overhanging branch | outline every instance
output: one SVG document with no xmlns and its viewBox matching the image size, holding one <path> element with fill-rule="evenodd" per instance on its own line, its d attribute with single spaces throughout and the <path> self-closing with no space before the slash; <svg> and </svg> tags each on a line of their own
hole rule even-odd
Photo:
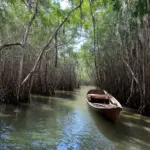
<svg viewBox="0 0 150 150">
<path fill-rule="evenodd" d="M 0 47 L 0 51 L 5 48 L 11 47 L 14 46 L 19 46 L 23 47 L 26 43 L 29 31 L 30 28 L 37 14 L 38 6 L 38 0 L 36 0 L 36 4 L 33 15 L 32 16 L 29 22 L 28 21 L 28 25 L 25 32 L 23 39 L 21 43 L 19 42 L 7 44 L 5 44 L 1 46 Z"/>
<path fill-rule="evenodd" d="M 51 43 L 55 36 L 58 32 L 59 30 L 68 19 L 71 15 L 76 9 L 80 8 L 83 2 L 83 0 L 81 0 L 79 5 L 70 11 L 63 21 L 61 23 L 56 29 L 52 35 L 49 39 L 47 44 L 44 46 L 39 55 L 35 63 L 35 64 L 30 72 L 25 78 L 22 83 L 22 85 L 26 83 L 33 75 L 33 74 L 35 71 L 38 65 L 42 58 L 45 51 Z"/>
<path fill-rule="evenodd" d="M 22 46 L 22 44 L 18 42 L 17 43 L 5 44 L 1 46 L 0 47 L 0 51 L 5 48 L 11 47 L 14 46 Z"/>
</svg>

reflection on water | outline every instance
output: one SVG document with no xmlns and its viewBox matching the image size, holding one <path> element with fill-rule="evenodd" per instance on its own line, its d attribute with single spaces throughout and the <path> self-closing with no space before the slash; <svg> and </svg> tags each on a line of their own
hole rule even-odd
<svg viewBox="0 0 150 150">
<path fill-rule="evenodd" d="M 0 150 L 15 149 L 44 150 L 56 150 L 54 149 L 63 150 L 69 150 L 73 149 L 82 150 L 101 150 L 122 149 L 126 150 L 135 149 L 143 150 L 150 149 L 149 140 L 150 142 L 150 119 L 144 118 L 132 113 L 130 113 L 127 111 L 123 111 L 117 123 L 112 123 L 107 120 L 100 115 L 89 108 L 86 102 L 86 93 L 90 87 L 82 87 L 81 89 L 74 92 L 57 92 L 56 96 L 47 98 L 47 97 L 32 96 L 31 106 L 24 106 L 14 107 L 10 105 L 6 107 L 5 111 L 0 112 Z"/>
<path fill-rule="evenodd" d="M 111 141 L 115 144 L 116 149 L 121 149 L 126 150 L 130 149 L 141 150 L 146 150 L 150 149 L 150 123 L 147 122 L 148 118 L 145 119 L 136 114 L 131 113 L 126 111 L 123 111 L 119 119 L 116 123 L 113 123 L 109 121 L 104 118 L 99 116 L 100 115 L 90 109 L 89 110 L 90 112 L 93 117 L 93 119 L 95 122 L 95 124 L 101 133 Z"/>
</svg>

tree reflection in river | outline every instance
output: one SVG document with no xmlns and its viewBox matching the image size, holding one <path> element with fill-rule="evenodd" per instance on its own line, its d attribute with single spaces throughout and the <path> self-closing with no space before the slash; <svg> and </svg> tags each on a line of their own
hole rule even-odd
<svg viewBox="0 0 150 150">
<path fill-rule="evenodd" d="M 150 138 L 150 123 L 149 123 L 145 120 L 150 120 L 147 118 L 141 117 L 138 115 L 130 112 L 124 111 L 121 114 L 119 119 L 116 123 L 112 122 L 111 122 L 102 116 L 98 113 L 89 108 L 89 111 L 91 115 L 94 120 L 95 124 L 97 127 L 107 138 L 115 143 L 116 149 L 128 150 L 133 149 L 140 149 L 149 150 L 150 148 L 150 142 L 149 144 Z"/>
<path fill-rule="evenodd" d="M 149 119 L 141 117 L 135 114 L 125 111 L 121 114 L 120 118 L 116 124 L 112 123 L 104 118 L 100 115 L 89 108 L 86 102 L 86 93 L 92 87 L 83 87 L 73 92 L 60 92 L 56 92 L 56 96 L 50 97 L 32 96 L 32 102 L 30 106 L 25 106 L 23 105 L 19 106 L 19 111 L 17 117 L 14 111 L 15 107 L 8 105 L 3 113 L 0 117 L 1 120 L 0 125 L 0 150 L 3 149 L 26 149 L 33 150 L 37 149 L 42 150 L 49 149 L 68 150 L 66 149 L 93 150 L 100 150 L 98 149 L 107 150 L 116 149 L 129 150 L 134 149 L 143 150 L 149 149 L 150 145 L 149 144 L 150 134 L 149 127 L 150 123 Z"/>
</svg>

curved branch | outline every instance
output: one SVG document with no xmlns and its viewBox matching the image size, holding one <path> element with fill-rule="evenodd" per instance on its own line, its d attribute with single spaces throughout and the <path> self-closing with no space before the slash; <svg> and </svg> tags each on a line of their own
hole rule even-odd
<svg viewBox="0 0 150 150">
<path fill-rule="evenodd" d="M 33 74 L 35 71 L 38 65 L 42 58 L 45 51 L 51 43 L 55 36 L 58 32 L 59 30 L 68 19 L 71 15 L 76 9 L 80 8 L 83 2 L 83 0 L 81 0 L 79 5 L 70 11 L 63 21 L 61 23 L 56 29 L 53 34 L 49 39 L 47 44 L 44 46 L 39 55 L 31 71 L 30 72 L 25 78 L 22 83 L 22 85 L 26 83 L 33 75 Z"/>
<path fill-rule="evenodd" d="M 28 21 L 28 25 L 24 34 L 23 39 L 21 43 L 19 42 L 7 44 L 5 44 L 1 46 L 0 47 L 0 51 L 5 48 L 13 46 L 19 46 L 23 47 L 26 43 L 29 31 L 30 28 L 37 14 L 38 6 L 38 0 L 36 0 L 36 4 L 33 15 L 32 16 L 29 22 Z"/>
<path fill-rule="evenodd" d="M 33 22 L 34 21 L 38 11 L 38 0 L 36 0 L 36 4 L 33 15 L 32 16 L 28 23 L 28 27 L 27 25 L 26 29 L 22 42 L 22 44 L 24 47 L 27 41 L 29 30 Z"/>
<path fill-rule="evenodd" d="M 139 84 L 139 82 L 133 71 L 129 65 L 122 56 L 122 59 L 124 63 L 127 67 L 129 70 L 131 74 L 133 79 L 134 79 L 138 86 Z"/>
<path fill-rule="evenodd" d="M 14 43 L 8 44 L 5 44 L 1 46 L 0 47 L 0 51 L 5 48 L 7 48 L 13 46 L 22 46 L 22 44 L 18 42 Z"/>
</svg>

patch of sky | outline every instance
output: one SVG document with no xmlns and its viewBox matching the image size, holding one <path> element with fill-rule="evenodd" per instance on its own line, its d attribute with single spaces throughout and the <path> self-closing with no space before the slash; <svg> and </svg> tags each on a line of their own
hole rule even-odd
<svg viewBox="0 0 150 150">
<path fill-rule="evenodd" d="M 64 10 L 70 7 L 70 4 L 68 0 L 53 0 L 53 3 L 55 3 L 59 4 L 61 9 Z"/>
</svg>

